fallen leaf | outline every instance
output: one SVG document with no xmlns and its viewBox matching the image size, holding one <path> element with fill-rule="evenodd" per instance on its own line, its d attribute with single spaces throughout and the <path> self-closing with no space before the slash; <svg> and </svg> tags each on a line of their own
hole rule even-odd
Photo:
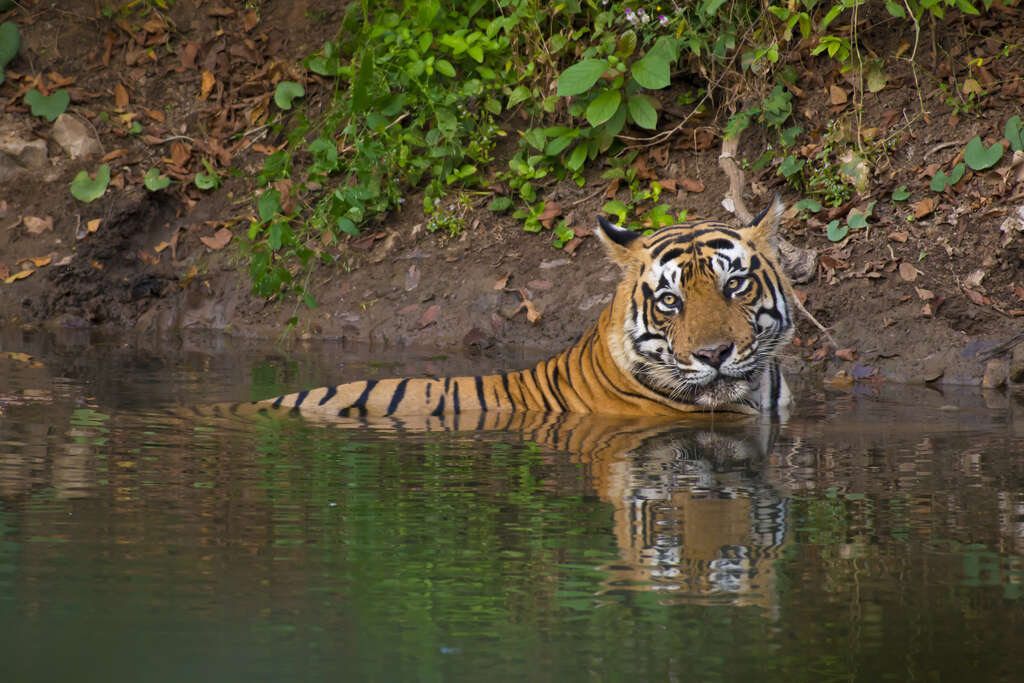
<svg viewBox="0 0 1024 683">
<path fill-rule="evenodd" d="M 201 86 L 201 90 L 197 99 L 204 100 L 208 97 L 216 82 L 215 76 L 208 70 L 202 70 Z"/>
<path fill-rule="evenodd" d="M 196 42 L 186 43 L 181 53 L 181 63 L 183 68 L 187 70 L 193 70 L 196 66 L 196 59 L 201 46 Z"/>
<path fill-rule="evenodd" d="M 29 276 L 36 271 L 33 269 L 24 269 L 4 279 L 4 284 L 9 284 L 15 281 L 23 279 Z"/>
<path fill-rule="evenodd" d="M 928 301 L 934 298 L 934 294 L 931 290 L 915 287 L 915 290 L 921 300 Z"/>
<path fill-rule="evenodd" d="M 4 264 L 0 264 L 0 279 L 5 280 L 10 274 L 8 267 Z"/>
<path fill-rule="evenodd" d="M 260 20 L 258 11 L 250 10 L 243 15 L 243 27 L 245 32 L 249 32 L 259 24 Z"/>
<path fill-rule="evenodd" d="M 526 300 L 521 302 L 514 315 L 525 309 L 527 320 L 532 324 L 536 324 L 541 318 L 541 314 L 536 309 L 532 301 Z"/>
<path fill-rule="evenodd" d="M 106 163 L 113 160 L 128 154 L 128 150 L 123 148 L 119 148 L 108 153 L 101 157 L 100 162 Z"/>
<path fill-rule="evenodd" d="M 89 264 L 93 267 L 98 270 L 102 270 L 104 269 L 104 265 L 98 261 L 94 260 Z"/>
<path fill-rule="evenodd" d="M 232 237 L 232 234 L 230 230 L 226 228 L 221 228 L 212 236 L 208 236 L 200 237 L 200 241 L 212 250 L 220 250 L 229 243 Z"/>
<path fill-rule="evenodd" d="M 1019 300 L 1024 301 L 1024 289 L 1021 285 L 1015 284 L 1014 287 L 1014 292 L 1016 296 L 1017 296 Z"/>
<path fill-rule="evenodd" d="M 888 238 L 889 240 L 900 243 L 905 243 L 908 239 L 908 233 L 904 231 L 896 231 L 889 233 Z"/>
<path fill-rule="evenodd" d="M 436 321 L 440 312 L 440 305 L 434 304 L 427 308 L 420 320 L 420 329 L 425 328 Z"/>
<path fill-rule="evenodd" d="M 545 280 L 530 280 L 528 283 L 528 287 L 541 290 L 547 290 L 551 289 L 554 285 L 550 282 Z"/>
<path fill-rule="evenodd" d="M 978 305 L 986 305 L 987 302 L 985 297 L 977 291 L 969 289 L 964 289 L 965 293 L 972 302 Z"/>
<path fill-rule="evenodd" d="M 169 241 L 163 241 L 154 247 L 153 250 L 155 253 L 159 253 L 172 245 Z"/>
<path fill-rule="evenodd" d="M 920 219 L 932 213 L 935 206 L 935 202 L 933 198 L 929 197 L 921 200 L 912 205 L 915 218 Z"/>
<path fill-rule="evenodd" d="M 562 214 L 562 206 L 557 202 L 547 202 L 542 213 L 538 216 L 538 220 L 545 226 L 543 227 L 550 229 L 552 224 L 553 220 Z"/>
<path fill-rule="evenodd" d="M 165 115 L 162 111 L 154 109 L 146 109 L 145 112 L 148 117 L 157 122 L 161 123 L 165 121 Z"/>
<path fill-rule="evenodd" d="M 828 350 L 827 346 L 823 346 L 815 351 L 807 360 L 814 361 L 818 361 L 822 360 L 826 357 Z"/>
<path fill-rule="evenodd" d="M 569 255 L 573 255 L 578 248 L 582 243 L 582 241 L 579 235 L 580 230 L 574 230 L 578 235 L 572 239 L 568 242 L 563 245 L 563 251 L 569 254 Z"/>
<path fill-rule="evenodd" d="M 186 288 L 197 275 L 198 271 L 197 267 L 194 264 L 185 275 L 185 276 L 179 279 L 179 286 L 182 288 Z"/>
<path fill-rule="evenodd" d="M 24 216 L 22 220 L 28 232 L 32 234 L 38 234 L 53 229 L 53 220 L 52 216 L 46 216 L 45 218 L 41 218 L 33 216 Z"/>
<path fill-rule="evenodd" d="M 704 184 L 701 181 L 688 178 L 685 178 L 678 183 L 683 189 L 689 192 L 698 193 L 703 192 L 705 188 Z"/>
<path fill-rule="evenodd" d="M 969 288 L 979 288 L 987 273 L 982 269 L 976 269 L 970 273 L 964 281 L 964 284 Z"/>
<path fill-rule="evenodd" d="M 51 263 L 52 259 L 52 256 L 47 256 L 43 257 L 30 257 L 21 259 L 16 263 L 19 265 L 26 262 L 32 262 L 37 268 L 45 266 Z"/>
<path fill-rule="evenodd" d="M 186 164 L 191 156 L 191 148 L 179 141 L 175 141 L 171 143 L 170 150 L 171 156 L 170 160 L 173 165 L 184 168 Z"/>
<path fill-rule="evenodd" d="M 841 359 L 853 362 L 856 357 L 856 351 L 852 348 L 845 348 L 843 349 L 839 349 L 835 351 L 835 356 Z"/>
<path fill-rule="evenodd" d="M 797 300 L 800 305 L 805 305 L 808 297 L 808 295 L 806 291 L 794 288 L 793 292 Z"/>
<path fill-rule="evenodd" d="M 914 266 L 906 262 L 904 262 L 899 265 L 899 272 L 900 276 L 904 281 L 911 282 L 915 280 L 920 272 Z"/>
<path fill-rule="evenodd" d="M 671 192 L 677 192 L 678 182 L 674 179 L 664 179 L 658 181 L 664 191 Z"/>
<path fill-rule="evenodd" d="M 127 90 L 120 82 L 114 85 L 115 106 L 119 109 L 123 109 L 129 105 L 130 101 L 129 95 Z"/>
<path fill-rule="evenodd" d="M 835 106 L 845 104 L 847 100 L 848 94 L 844 89 L 836 85 L 831 85 L 829 91 L 830 103 Z"/>
<path fill-rule="evenodd" d="M 930 318 L 934 316 L 934 307 L 929 303 L 927 303 L 922 306 L 921 312 L 921 316 Z"/>
<path fill-rule="evenodd" d="M 604 198 L 608 200 L 614 199 L 619 187 L 620 183 L 620 179 L 616 178 L 610 181 L 607 187 L 604 192 Z"/>
<path fill-rule="evenodd" d="M 96 218 L 98 219 L 93 219 L 87 222 L 87 231 L 90 233 L 95 233 L 98 229 L 103 219 Z"/>
<path fill-rule="evenodd" d="M 406 315 L 410 313 L 416 312 L 419 308 L 419 304 L 411 304 L 404 307 L 398 311 L 398 315 Z"/>
<path fill-rule="evenodd" d="M 495 282 L 493 288 L 495 290 L 503 290 L 507 285 L 511 275 L 510 272 Z"/>
<path fill-rule="evenodd" d="M 150 265 L 154 265 L 159 263 L 160 257 L 149 252 L 145 250 L 140 250 L 138 253 L 139 259 L 144 263 Z"/>
</svg>

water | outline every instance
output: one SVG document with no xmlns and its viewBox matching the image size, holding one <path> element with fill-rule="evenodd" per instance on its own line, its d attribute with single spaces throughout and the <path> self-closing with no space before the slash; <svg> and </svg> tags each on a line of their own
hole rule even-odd
<svg viewBox="0 0 1024 683">
<path fill-rule="evenodd" d="M 786 425 L 707 423 L 692 425 L 528 416 L 505 430 L 422 431 L 414 422 L 367 425 L 193 417 L 172 407 L 263 396 L 316 381 L 402 373 L 492 370 L 506 360 L 409 356 L 392 365 L 359 361 L 357 351 L 326 347 L 287 354 L 228 341 L 123 343 L 9 330 L 0 335 L 5 352 L 0 367 L 0 670 L 5 681 L 628 680 L 883 681 L 1018 680 L 1024 616 L 1024 401 L 1012 395 L 883 386 L 800 391 L 800 412 Z"/>
</svg>

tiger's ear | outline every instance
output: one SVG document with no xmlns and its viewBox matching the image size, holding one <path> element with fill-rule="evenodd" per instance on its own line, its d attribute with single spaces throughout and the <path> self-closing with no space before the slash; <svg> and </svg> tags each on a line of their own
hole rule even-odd
<svg viewBox="0 0 1024 683">
<path fill-rule="evenodd" d="M 632 246 L 641 235 L 628 229 L 610 222 L 603 216 L 599 215 L 596 233 L 603 245 L 610 259 L 621 266 L 625 266 L 634 260 Z"/>
<path fill-rule="evenodd" d="M 772 203 L 758 214 L 747 227 L 755 239 L 767 244 L 774 246 L 778 230 L 785 207 L 780 198 L 776 195 Z"/>
</svg>

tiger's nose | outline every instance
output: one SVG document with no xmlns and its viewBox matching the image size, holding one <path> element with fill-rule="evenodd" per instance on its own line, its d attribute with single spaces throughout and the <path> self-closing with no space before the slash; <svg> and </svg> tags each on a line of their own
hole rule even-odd
<svg viewBox="0 0 1024 683">
<path fill-rule="evenodd" d="M 703 362 L 717 369 L 725 360 L 730 354 L 733 348 L 733 344 L 729 343 L 697 350 L 691 354 Z"/>
</svg>

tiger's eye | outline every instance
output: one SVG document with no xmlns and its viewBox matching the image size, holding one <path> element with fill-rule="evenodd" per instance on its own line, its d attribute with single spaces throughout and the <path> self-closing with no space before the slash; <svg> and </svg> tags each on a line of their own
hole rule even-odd
<svg viewBox="0 0 1024 683">
<path fill-rule="evenodd" d="M 735 276 L 728 279 L 725 285 L 725 292 L 730 294 L 738 290 L 742 287 L 745 282 L 745 278 L 739 276 Z"/>
<path fill-rule="evenodd" d="M 663 306 L 669 308 L 673 308 L 677 306 L 679 302 L 679 298 L 675 295 L 670 293 L 666 293 L 661 295 L 658 299 L 658 303 Z"/>
</svg>

